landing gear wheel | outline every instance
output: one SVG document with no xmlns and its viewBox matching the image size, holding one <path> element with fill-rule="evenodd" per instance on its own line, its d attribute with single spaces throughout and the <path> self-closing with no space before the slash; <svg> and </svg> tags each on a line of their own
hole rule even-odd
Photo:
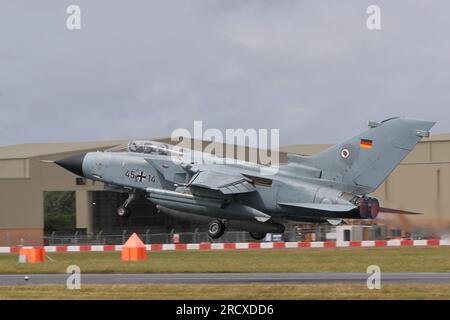
<svg viewBox="0 0 450 320">
<path fill-rule="evenodd" d="M 126 217 L 130 216 L 131 212 L 130 212 L 129 208 L 128 208 L 124 206 L 120 206 L 117 210 L 117 212 L 118 216 L 122 217 Z"/>
<path fill-rule="evenodd" d="M 251 232 L 249 233 L 251 237 L 255 240 L 261 240 L 265 238 L 266 237 L 266 233 L 255 233 Z"/>
<path fill-rule="evenodd" d="M 219 238 L 224 234 L 225 230 L 225 226 L 223 222 L 219 220 L 215 220 L 211 222 L 208 227 L 208 234 L 211 238 L 215 239 Z"/>
<path fill-rule="evenodd" d="M 117 212 L 118 216 L 122 217 L 126 217 L 130 216 L 131 213 L 129 207 L 128 207 L 131 202 L 135 199 L 136 195 L 136 193 L 134 192 L 128 194 L 128 198 L 125 200 L 124 204 L 119 207 L 118 206 Z"/>
</svg>

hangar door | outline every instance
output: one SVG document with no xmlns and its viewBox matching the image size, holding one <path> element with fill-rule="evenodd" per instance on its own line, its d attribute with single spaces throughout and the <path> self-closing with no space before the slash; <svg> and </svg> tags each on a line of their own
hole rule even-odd
<svg viewBox="0 0 450 320">
<path fill-rule="evenodd" d="M 196 227 L 189 222 L 182 220 L 176 219 L 170 216 L 157 212 L 156 206 L 144 198 L 138 198 L 134 200 L 130 206 L 131 214 L 129 217 L 121 217 L 116 214 L 117 208 L 125 202 L 127 195 L 121 193 L 106 191 L 92 191 L 92 202 L 93 224 L 94 233 L 99 233 L 101 230 L 103 235 L 112 234 L 120 234 L 125 230 L 129 233 L 133 232 L 144 233 L 148 230 L 152 233 L 166 233 L 174 229 L 179 232 L 186 231 L 191 231 Z"/>
</svg>

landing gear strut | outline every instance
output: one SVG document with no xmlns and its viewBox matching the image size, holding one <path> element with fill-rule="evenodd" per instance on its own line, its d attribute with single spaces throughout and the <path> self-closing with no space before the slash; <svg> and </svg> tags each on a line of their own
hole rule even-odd
<svg viewBox="0 0 450 320">
<path fill-rule="evenodd" d="M 130 216 L 131 213 L 129 207 L 128 209 L 129 204 L 133 201 L 135 197 L 135 193 L 130 193 L 124 204 L 119 207 L 118 206 L 117 213 L 120 217 L 126 217 Z"/>
<path fill-rule="evenodd" d="M 211 222 L 208 227 L 208 234 L 211 238 L 216 239 L 221 237 L 224 233 L 226 228 L 224 223 L 222 221 L 218 220 L 215 220 Z"/>
</svg>

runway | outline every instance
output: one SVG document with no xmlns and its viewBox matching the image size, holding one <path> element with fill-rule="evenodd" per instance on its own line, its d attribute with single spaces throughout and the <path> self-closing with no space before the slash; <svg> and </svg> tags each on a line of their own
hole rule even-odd
<svg viewBox="0 0 450 320">
<path fill-rule="evenodd" d="M 224 283 L 222 284 L 233 283 L 331 283 L 335 282 L 354 283 L 366 283 L 370 274 L 362 273 L 181 273 L 175 274 L 81 274 L 81 284 L 178 284 L 182 283 L 187 284 Z M 21 275 L 0 275 L 0 285 L 23 285 L 27 284 L 31 285 L 48 284 L 66 284 L 69 274 L 33 274 L 27 275 L 23 274 Z M 390 282 L 419 283 L 450 283 L 450 273 L 381 273 L 381 279 L 382 283 Z M 26 275 L 30 280 L 25 280 Z"/>
</svg>

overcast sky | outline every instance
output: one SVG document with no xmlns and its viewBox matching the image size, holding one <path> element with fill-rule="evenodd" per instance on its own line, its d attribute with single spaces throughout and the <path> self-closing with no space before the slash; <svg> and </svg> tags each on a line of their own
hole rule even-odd
<svg viewBox="0 0 450 320">
<path fill-rule="evenodd" d="M 379 120 L 398 115 L 439 121 L 433 132 L 450 132 L 450 0 L 346 1 L 274 1 L 210 0 L 148 1 L 75 0 L 69 1 L 16 1 L 0 0 L 0 145 L 36 142 L 54 142 L 168 136 L 176 128 L 192 128 L 194 120 L 204 120 L 204 128 L 280 128 L 281 144 L 337 142 L 364 129 L 368 119 Z M 66 9 L 71 3 L 81 6 L 81 30 L 71 31 L 66 28 Z M 366 28 L 366 9 L 372 3 L 381 7 L 381 31 L 371 31 Z"/>
</svg>

